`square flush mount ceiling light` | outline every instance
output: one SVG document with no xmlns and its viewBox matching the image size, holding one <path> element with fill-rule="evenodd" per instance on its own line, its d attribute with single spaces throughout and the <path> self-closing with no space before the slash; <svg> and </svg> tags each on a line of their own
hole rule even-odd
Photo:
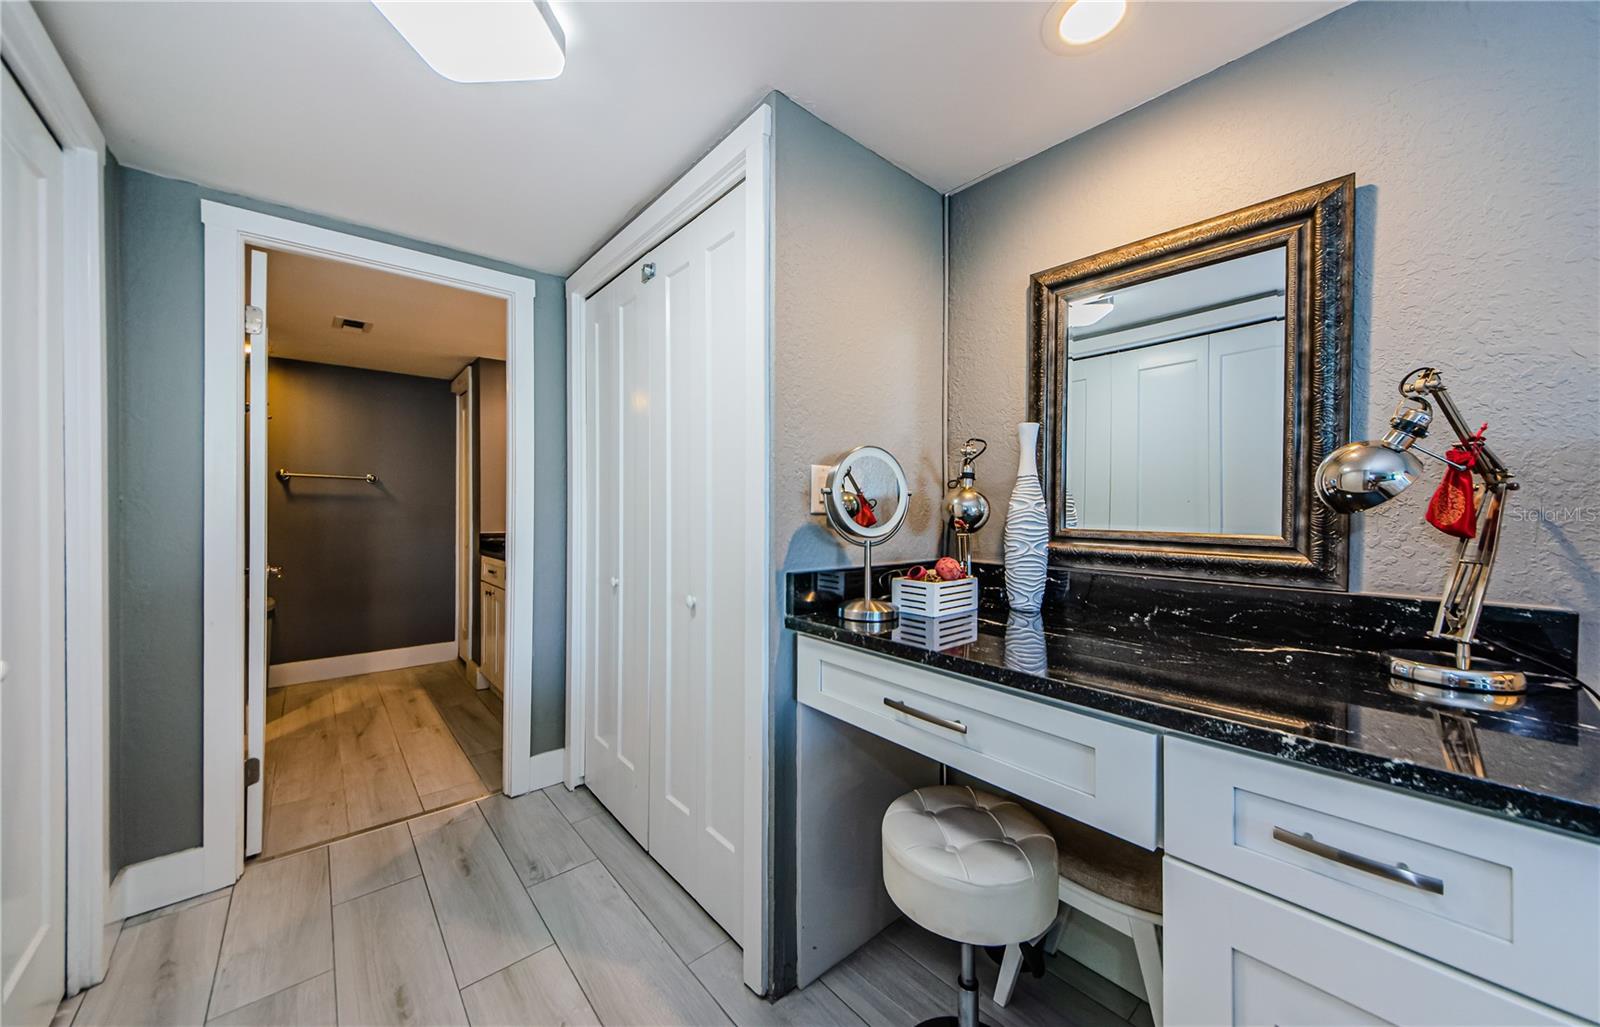
<svg viewBox="0 0 1600 1027">
<path fill-rule="evenodd" d="M 1068 328 L 1084 328 L 1092 326 L 1111 314 L 1114 309 L 1114 296 L 1103 295 L 1068 301 Z"/>
<path fill-rule="evenodd" d="M 456 83 L 474 83 L 542 80 L 558 77 L 565 67 L 565 35 L 547 3 L 537 0 L 454 0 L 445 3 L 432 0 L 372 0 L 378 10 L 435 72 Z"/>
</svg>

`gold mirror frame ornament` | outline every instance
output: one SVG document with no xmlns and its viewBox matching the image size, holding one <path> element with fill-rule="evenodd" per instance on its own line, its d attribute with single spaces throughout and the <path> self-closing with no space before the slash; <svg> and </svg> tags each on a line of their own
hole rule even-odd
<svg viewBox="0 0 1600 1027">
<path fill-rule="evenodd" d="M 1034 274 L 1031 278 L 1031 324 L 1029 417 L 1043 425 L 1041 480 L 1051 507 L 1051 563 L 1129 572 L 1342 590 L 1348 589 L 1347 518 L 1332 513 L 1316 500 L 1312 486 L 1314 469 L 1347 435 L 1353 311 L 1354 175 L 1347 176 Z M 1274 536 L 1067 528 L 1065 507 L 1064 438 L 1067 302 L 1278 246 L 1287 248 L 1284 487 L 1280 535 Z"/>
</svg>

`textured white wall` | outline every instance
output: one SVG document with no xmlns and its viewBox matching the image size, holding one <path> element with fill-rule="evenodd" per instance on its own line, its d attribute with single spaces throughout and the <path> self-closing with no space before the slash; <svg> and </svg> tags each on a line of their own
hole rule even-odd
<svg viewBox="0 0 1600 1027">
<path fill-rule="evenodd" d="M 1600 678 L 1600 161 L 1600 4 L 1371 3 L 1355 4 L 1195 82 L 959 193 L 951 199 L 950 445 L 974 434 L 991 440 L 978 481 L 999 510 L 1007 500 L 1016 459 L 1015 423 L 1026 415 L 1028 277 L 1033 272 L 1351 172 L 1358 182 L 1352 435 L 1371 438 L 1384 429 L 1401 375 L 1424 362 L 1441 367 L 1467 417 L 1490 422 L 1489 439 L 1523 482 L 1511 508 L 1490 600 L 1561 606 L 1583 614 L 1583 675 Z M 1451 543 L 1421 519 L 1430 488 L 1423 486 L 1355 522 L 1352 590 L 1428 594 L 1441 588 Z M 980 536 L 980 556 L 999 555 L 999 522 Z"/>
</svg>

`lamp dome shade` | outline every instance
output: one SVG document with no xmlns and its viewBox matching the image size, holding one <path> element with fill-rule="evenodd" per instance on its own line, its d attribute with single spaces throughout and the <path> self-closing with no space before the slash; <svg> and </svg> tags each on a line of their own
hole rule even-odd
<svg viewBox="0 0 1600 1027">
<path fill-rule="evenodd" d="M 1322 502 L 1335 512 L 1349 514 L 1375 507 L 1393 498 L 1413 483 L 1421 473 L 1421 460 L 1409 451 L 1395 449 L 1377 442 L 1365 441 L 1348 443 L 1328 455 L 1319 466 L 1314 479 L 1316 492 Z"/>
</svg>

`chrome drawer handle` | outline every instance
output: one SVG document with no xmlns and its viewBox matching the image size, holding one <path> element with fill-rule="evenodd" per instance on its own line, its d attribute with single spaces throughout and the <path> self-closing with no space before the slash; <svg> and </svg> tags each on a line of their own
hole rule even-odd
<svg viewBox="0 0 1600 1027">
<path fill-rule="evenodd" d="M 1388 864 L 1346 851 L 1316 840 L 1310 833 L 1299 834 L 1275 825 L 1271 834 L 1274 840 L 1317 856 L 1394 882 L 1404 884 L 1432 894 L 1443 895 L 1444 883 L 1441 879 L 1425 875 L 1409 869 L 1405 864 Z"/>
<path fill-rule="evenodd" d="M 884 705 L 896 711 L 963 735 L 967 733 L 967 726 L 959 721 L 945 718 L 919 710 L 899 700 L 886 697 L 883 700 Z"/>
</svg>

